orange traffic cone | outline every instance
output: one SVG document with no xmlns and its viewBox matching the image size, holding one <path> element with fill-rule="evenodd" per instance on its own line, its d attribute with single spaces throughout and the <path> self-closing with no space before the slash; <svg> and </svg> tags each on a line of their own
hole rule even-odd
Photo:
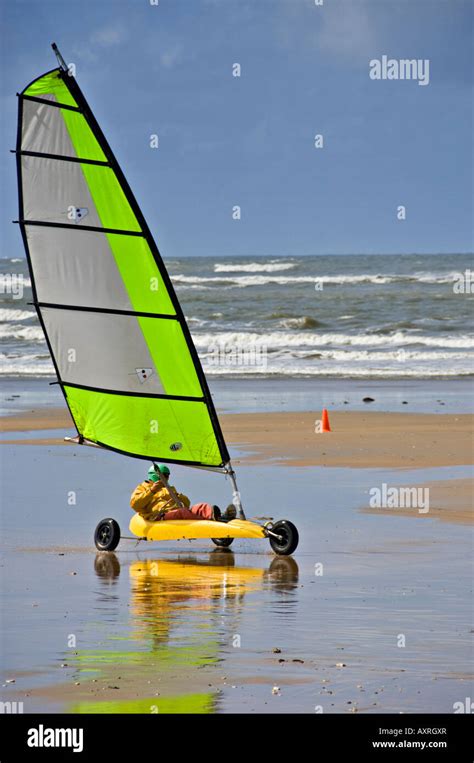
<svg viewBox="0 0 474 763">
<path fill-rule="evenodd" d="M 323 409 L 322 414 L 322 431 L 323 433 L 327 432 L 331 432 L 331 431 L 327 409 Z"/>
</svg>

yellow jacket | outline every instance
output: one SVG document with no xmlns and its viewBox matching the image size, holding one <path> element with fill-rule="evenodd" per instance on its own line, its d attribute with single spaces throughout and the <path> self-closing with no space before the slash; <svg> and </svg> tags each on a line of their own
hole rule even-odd
<svg viewBox="0 0 474 763">
<path fill-rule="evenodd" d="M 130 501 L 131 508 L 146 519 L 153 519 L 152 515 L 180 508 L 168 491 L 164 486 L 153 493 L 151 489 L 155 483 L 151 481 L 147 480 L 138 485 L 132 494 Z M 190 502 L 187 496 L 178 493 L 177 495 L 186 507 L 190 507 Z"/>
</svg>

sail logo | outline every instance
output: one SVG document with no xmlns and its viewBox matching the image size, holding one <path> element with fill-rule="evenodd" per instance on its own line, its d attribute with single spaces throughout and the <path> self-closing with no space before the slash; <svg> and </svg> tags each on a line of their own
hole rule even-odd
<svg viewBox="0 0 474 763">
<path fill-rule="evenodd" d="M 428 85 L 430 80 L 430 63 L 429 59 L 389 59 L 387 55 L 383 55 L 381 59 L 372 59 L 369 63 L 369 77 L 373 80 L 417 80 L 420 86 Z"/>
<path fill-rule="evenodd" d="M 84 208 L 81 207 L 69 206 L 67 215 L 68 219 L 72 220 L 77 224 L 81 222 L 89 213 L 89 209 L 84 207 Z"/>
<path fill-rule="evenodd" d="M 153 369 L 151 368 L 144 368 L 138 369 L 137 367 L 136 372 L 136 373 L 141 384 L 142 384 L 149 378 L 153 375 Z"/>
<path fill-rule="evenodd" d="M 29 728 L 27 741 L 28 747 L 68 747 L 73 749 L 73 752 L 83 752 L 83 729 L 69 728 L 45 728 L 42 723 L 36 728 Z"/>
</svg>

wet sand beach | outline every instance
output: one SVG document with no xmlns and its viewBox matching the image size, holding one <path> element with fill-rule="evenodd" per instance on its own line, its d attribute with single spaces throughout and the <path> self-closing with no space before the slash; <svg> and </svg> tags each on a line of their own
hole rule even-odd
<svg viewBox="0 0 474 763">
<path fill-rule="evenodd" d="M 239 460 L 246 463 L 280 462 L 290 466 L 349 466 L 353 468 L 415 468 L 469 464 L 473 463 L 474 451 L 473 414 L 431 414 L 337 411 L 330 415 L 331 433 L 321 433 L 317 431 L 320 413 L 306 412 L 282 412 L 223 414 L 220 418 L 225 438 L 247 454 Z M 0 418 L 0 432 L 24 432 L 55 429 L 75 429 L 67 410 L 62 409 L 38 410 Z M 5 444 L 64 444 L 63 437 L 32 438 L 25 435 L 20 438 L 1 440 Z"/>
<path fill-rule="evenodd" d="M 389 515 L 395 511 L 399 515 L 408 517 L 437 519 L 443 522 L 451 522 L 471 526 L 474 522 L 474 478 L 468 479 L 457 479 L 432 481 L 428 484 L 414 485 L 415 490 L 429 490 L 429 508 L 426 513 L 403 507 L 392 508 L 365 508 L 366 513 L 382 514 Z"/>
<path fill-rule="evenodd" d="M 2 701 L 23 702 L 24 712 L 265 712 L 272 713 L 305 712 L 452 712 L 453 704 L 472 694 L 472 627 L 466 603 L 472 594 L 472 502 L 470 413 L 419 414 L 354 411 L 330 411 L 331 433 L 316 434 L 313 411 L 225 414 L 220 418 L 232 452 L 248 517 L 264 515 L 291 519 L 300 529 L 300 544 L 293 558 L 275 558 L 266 541 L 237 541 L 225 552 L 204 541 L 140 545 L 123 539 L 115 553 L 96 553 L 91 539 L 95 525 L 103 516 L 115 516 L 126 536 L 131 515 L 127 497 L 143 476 L 143 463 L 101 450 L 62 444 L 64 434 L 74 434 L 66 410 L 39 408 L 2 419 L 2 466 L 9 509 L 2 512 L 3 611 L 9 613 L 3 647 Z M 210 499 L 225 506 L 230 488 L 223 477 L 175 466 L 172 481 L 194 500 Z M 429 513 L 404 508 L 369 508 L 370 491 L 382 485 L 430 488 Z"/>
</svg>

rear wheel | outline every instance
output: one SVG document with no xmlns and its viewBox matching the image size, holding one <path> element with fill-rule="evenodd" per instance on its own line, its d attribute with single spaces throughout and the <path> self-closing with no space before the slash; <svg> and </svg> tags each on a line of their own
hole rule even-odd
<svg viewBox="0 0 474 763">
<path fill-rule="evenodd" d="M 101 551 L 113 551 L 118 546 L 120 539 L 120 528 L 118 523 L 112 518 L 107 518 L 100 521 L 95 530 L 94 539 L 96 548 Z"/>
<path fill-rule="evenodd" d="M 104 581 L 114 581 L 120 574 L 120 563 L 116 555 L 110 552 L 100 552 L 95 555 L 94 570 L 97 576 Z"/>
<path fill-rule="evenodd" d="M 221 547 L 229 547 L 232 543 L 234 539 L 235 538 L 213 538 L 211 539 L 216 546 Z"/>
<path fill-rule="evenodd" d="M 270 545 L 275 553 L 279 555 L 291 555 L 296 549 L 298 545 L 299 539 L 298 531 L 294 524 L 287 520 L 281 520 L 273 524 L 271 528 L 272 535 L 269 536 Z M 273 533 L 278 536 L 279 537 L 274 537 Z"/>
</svg>

